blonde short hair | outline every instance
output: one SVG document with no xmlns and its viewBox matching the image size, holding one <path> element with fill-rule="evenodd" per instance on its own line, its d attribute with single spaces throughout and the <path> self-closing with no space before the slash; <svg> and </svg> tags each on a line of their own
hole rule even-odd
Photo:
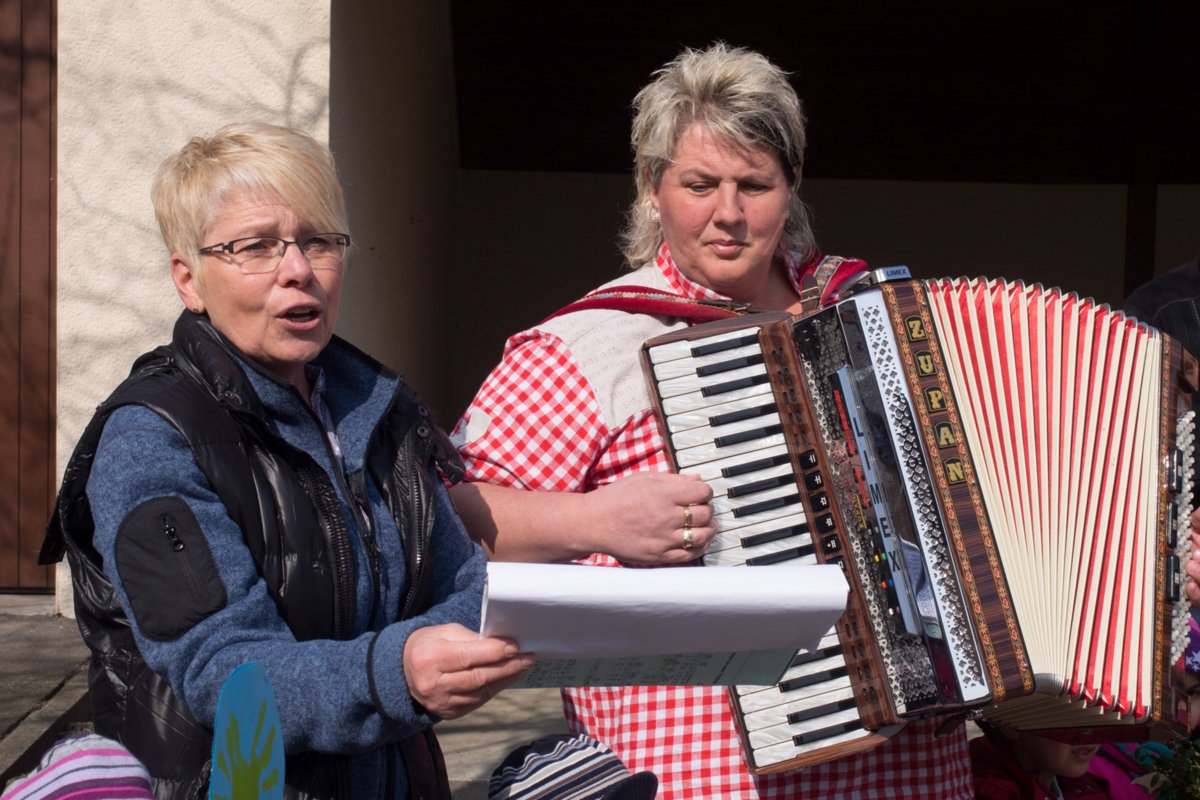
<svg viewBox="0 0 1200 800">
<path fill-rule="evenodd" d="M 213 243 L 201 241 L 230 192 L 239 190 L 277 197 L 291 207 L 298 216 L 320 232 L 349 233 L 344 195 L 329 148 L 296 129 L 260 123 L 229 124 L 209 137 L 196 137 L 160 164 L 153 179 L 152 196 L 155 213 L 167 250 L 179 254 L 192 266 L 199 265 L 198 249 Z"/>
<path fill-rule="evenodd" d="M 623 236 L 623 251 L 631 269 L 652 259 L 663 238 L 651 201 L 651 189 L 658 187 L 681 135 L 695 122 L 703 125 L 719 138 L 739 148 L 765 147 L 777 156 L 790 183 L 791 195 L 781 246 L 807 257 L 815 253 L 816 247 L 808 213 L 800 197 L 800 182 L 806 138 L 802 105 L 783 71 L 757 52 L 719 42 L 704 50 L 688 49 L 656 72 L 652 81 L 635 96 L 631 140 L 633 150 L 636 197 L 628 213 Z"/>
</svg>

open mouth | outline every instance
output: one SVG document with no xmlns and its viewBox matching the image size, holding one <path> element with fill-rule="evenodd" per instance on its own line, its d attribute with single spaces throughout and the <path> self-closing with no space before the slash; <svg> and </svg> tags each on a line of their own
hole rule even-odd
<svg viewBox="0 0 1200 800">
<path fill-rule="evenodd" d="M 282 316 L 289 321 L 299 323 L 309 322 L 317 318 L 319 311 L 315 308 L 307 307 L 293 309 L 287 312 Z"/>
</svg>

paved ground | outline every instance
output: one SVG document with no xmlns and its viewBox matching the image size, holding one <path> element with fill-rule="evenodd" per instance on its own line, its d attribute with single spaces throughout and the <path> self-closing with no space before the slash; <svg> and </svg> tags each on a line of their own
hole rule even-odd
<svg viewBox="0 0 1200 800">
<path fill-rule="evenodd" d="M 30 595 L 0 595 L 0 792 L 9 779 L 31 770 L 40 756 L 62 734 L 86 721 L 90 713 L 86 695 L 87 652 L 74 621 L 53 615 L 51 597 Z M 439 726 L 438 731 L 456 800 L 485 800 L 487 783 L 492 770 L 512 749 L 545 734 L 565 730 L 558 690 L 509 690 L 472 715 Z"/>
</svg>

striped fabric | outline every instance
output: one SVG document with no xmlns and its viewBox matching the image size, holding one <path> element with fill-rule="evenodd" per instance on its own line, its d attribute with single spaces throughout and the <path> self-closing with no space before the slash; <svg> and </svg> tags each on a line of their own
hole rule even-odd
<svg viewBox="0 0 1200 800">
<path fill-rule="evenodd" d="M 545 737 L 512 752 L 493 773 L 489 786 L 489 800 L 615 800 L 619 798 L 631 800 L 653 800 L 658 782 L 650 772 L 632 775 L 607 747 L 585 735 L 559 734 Z"/>
<path fill-rule="evenodd" d="M 1 796 L 0 800 L 124 800 L 135 798 L 153 800 L 148 772 L 127 749 L 118 743 L 98 735 L 93 734 L 60 740 L 44 755 L 37 769 L 29 775 L 15 780 Z"/>
</svg>

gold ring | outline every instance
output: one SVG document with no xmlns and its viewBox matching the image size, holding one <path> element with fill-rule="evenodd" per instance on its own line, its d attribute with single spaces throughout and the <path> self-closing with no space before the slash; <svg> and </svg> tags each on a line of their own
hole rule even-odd
<svg viewBox="0 0 1200 800">
<path fill-rule="evenodd" d="M 694 537 L 691 529 L 686 526 L 683 530 L 683 543 L 682 545 L 683 549 L 691 549 L 694 545 Z"/>
<path fill-rule="evenodd" d="M 690 529 L 693 521 L 692 508 L 691 504 L 686 504 L 683 510 L 684 517 L 683 526 L 684 530 Z"/>
</svg>

